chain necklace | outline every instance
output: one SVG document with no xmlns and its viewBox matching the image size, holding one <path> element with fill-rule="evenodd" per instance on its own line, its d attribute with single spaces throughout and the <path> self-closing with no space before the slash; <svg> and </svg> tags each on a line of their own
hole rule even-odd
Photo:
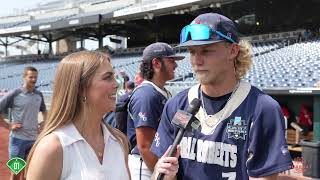
<svg viewBox="0 0 320 180">
<path fill-rule="evenodd" d="M 98 157 L 101 158 L 103 157 L 103 153 L 102 152 L 98 152 Z"/>
<path fill-rule="evenodd" d="M 222 111 L 218 119 L 217 123 L 215 123 L 211 125 L 208 121 L 213 115 L 209 115 L 206 110 L 205 107 L 203 95 L 203 91 L 200 89 L 201 90 L 200 95 L 201 96 L 202 108 L 204 112 L 205 117 L 204 121 L 208 127 L 209 126 L 211 128 L 215 126 L 216 124 L 221 121 L 221 119 L 225 112 L 225 110 L 230 100 L 233 96 L 234 94 L 237 90 L 239 86 L 240 82 L 239 80 L 236 86 L 232 92 L 232 94 L 231 94 L 226 102 L 225 106 L 222 108 L 223 112 Z"/>
</svg>

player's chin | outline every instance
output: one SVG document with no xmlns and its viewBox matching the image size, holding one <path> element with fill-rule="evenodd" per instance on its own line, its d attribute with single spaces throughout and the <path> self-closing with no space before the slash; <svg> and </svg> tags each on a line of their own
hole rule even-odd
<svg viewBox="0 0 320 180">
<path fill-rule="evenodd" d="M 198 81 L 200 82 L 198 83 L 204 84 L 208 84 L 209 80 L 208 80 L 207 76 L 203 75 L 198 75 L 196 76 Z"/>
<path fill-rule="evenodd" d="M 168 79 L 171 80 L 175 78 L 175 72 L 169 72 L 168 75 Z"/>
<path fill-rule="evenodd" d="M 37 83 L 29 83 L 29 87 L 34 88 L 36 84 Z"/>
</svg>

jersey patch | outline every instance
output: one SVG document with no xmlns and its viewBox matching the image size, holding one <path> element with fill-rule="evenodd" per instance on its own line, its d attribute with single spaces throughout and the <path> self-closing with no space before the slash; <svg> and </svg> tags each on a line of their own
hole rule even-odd
<svg viewBox="0 0 320 180">
<path fill-rule="evenodd" d="M 246 125 L 245 120 L 241 120 L 241 117 L 235 117 L 235 118 L 230 120 L 230 121 L 227 125 L 227 130 L 228 138 L 233 138 L 237 140 L 239 139 L 246 140 L 247 132 L 247 123 Z"/>
<path fill-rule="evenodd" d="M 138 115 L 141 120 L 142 118 L 142 121 L 147 121 L 146 113 L 140 112 L 139 111 Z"/>
<path fill-rule="evenodd" d="M 160 143 L 160 137 L 158 133 L 158 131 L 155 135 L 154 139 L 156 147 L 159 147 Z"/>
</svg>

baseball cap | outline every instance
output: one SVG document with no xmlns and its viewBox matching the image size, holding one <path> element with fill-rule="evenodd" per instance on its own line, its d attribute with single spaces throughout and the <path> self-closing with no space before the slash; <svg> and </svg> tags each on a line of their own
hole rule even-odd
<svg viewBox="0 0 320 180">
<path fill-rule="evenodd" d="M 172 58 L 175 60 L 181 60 L 185 58 L 184 56 L 179 56 L 175 55 L 175 54 L 172 47 L 166 43 L 161 42 L 158 42 L 151 44 L 144 49 L 143 54 L 143 60 L 151 60 L 155 58 L 162 58 L 167 57 Z"/>
<path fill-rule="evenodd" d="M 198 16 L 188 25 L 184 27 L 181 31 L 180 38 L 180 43 L 177 47 L 193 46 L 211 44 L 222 41 L 226 41 L 232 43 L 239 43 L 238 31 L 233 21 L 226 17 L 222 15 L 215 13 L 206 13 Z"/>
</svg>

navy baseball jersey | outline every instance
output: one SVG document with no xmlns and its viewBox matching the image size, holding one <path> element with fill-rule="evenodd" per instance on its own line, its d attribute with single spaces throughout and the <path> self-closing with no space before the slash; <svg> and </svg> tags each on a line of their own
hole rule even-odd
<svg viewBox="0 0 320 180">
<path fill-rule="evenodd" d="M 150 150 L 160 158 L 172 143 L 178 130 L 175 126 L 170 123 L 178 109 L 186 110 L 193 97 L 203 99 L 202 106 L 196 116 L 200 120 L 201 125 L 197 130 L 187 131 L 184 135 L 180 144 L 181 148 L 181 153 L 179 163 L 178 179 L 191 180 L 201 179 L 202 180 L 246 180 L 250 177 L 262 177 L 287 170 L 292 167 L 292 161 L 289 153 L 287 147 L 284 134 L 284 120 L 278 103 L 273 99 L 256 88 L 247 83 L 242 82 L 234 93 L 230 93 L 220 97 L 213 98 L 201 93 L 199 86 L 192 87 L 193 90 L 185 90 L 181 92 L 176 96 L 169 100 L 165 106 L 161 117 L 161 121 Z"/>
<path fill-rule="evenodd" d="M 135 91 L 132 95 L 128 107 L 128 112 L 129 116 L 127 124 L 127 135 L 130 142 L 136 137 L 135 128 L 142 127 L 148 127 L 156 129 L 158 128 L 159 122 L 163 108 L 167 100 L 170 96 L 169 92 L 159 88 L 150 81 L 144 81 Z M 140 154 L 136 146 L 135 146 L 131 152 L 133 154 Z"/>
</svg>

